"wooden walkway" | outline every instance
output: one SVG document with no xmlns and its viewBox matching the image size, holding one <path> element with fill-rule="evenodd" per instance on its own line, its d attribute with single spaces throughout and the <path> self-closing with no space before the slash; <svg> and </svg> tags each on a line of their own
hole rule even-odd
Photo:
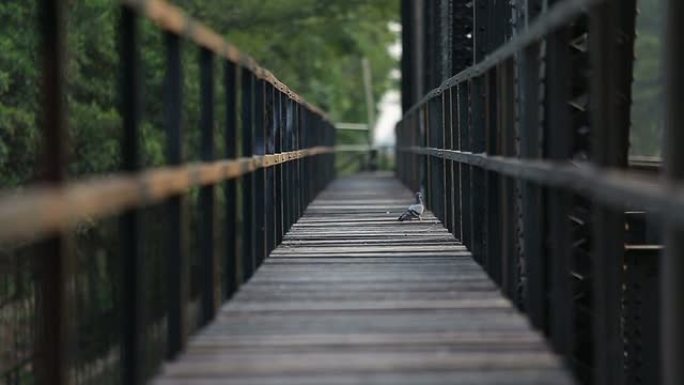
<svg viewBox="0 0 684 385">
<path fill-rule="evenodd" d="M 570 377 L 540 337 L 502 295 L 468 253 L 429 212 L 421 222 L 399 222 L 395 219 L 413 199 L 412 194 L 388 174 L 367 174 L 337 180 L 310 205 L 305 214 L 253 277 L 220 312 L 212 324 L 193 337 L 186 352 L 174 362 L 166 365 L 155 384 L 440 384 L 571 384 Z"/>
</svg>

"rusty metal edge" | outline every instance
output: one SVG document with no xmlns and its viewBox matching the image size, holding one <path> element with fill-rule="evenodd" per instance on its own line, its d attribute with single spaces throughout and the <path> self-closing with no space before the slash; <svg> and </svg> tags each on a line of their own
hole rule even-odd
<svg viewBox="0 0 684 385">
<path fill-rule="evenodd" d="M 186 192 L 192 187 L 208 185 L 236 178 L 261 168 L 266 168 L 308 157 L 335 152 L 335 148 L 319 146 L 290 152 L 230 160 L 190 163 L 175 167 L 165 167 L 155 168 L 132 174 L 116 173 L 73 182 L 60 186 L 46 184 L 36 185 L 15 191 L 0 192 L 0 244 L 8 244 L 33 241 L 68 228 L 84 220 L 93 220 L 120 213 L 124 210 L 143 206 L 159 202 L 168 197 Z"/>
</svg>

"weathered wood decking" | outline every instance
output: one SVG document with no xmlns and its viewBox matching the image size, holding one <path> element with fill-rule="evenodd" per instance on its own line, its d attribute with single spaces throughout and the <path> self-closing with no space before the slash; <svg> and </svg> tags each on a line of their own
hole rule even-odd
<svg viewBox="0 0 684 385">
<path fill-rule="evenodd" d="M 315 200 L 281 245 L 231 301 L 222 308 L 215 321 L 192 339 L 186 352 L 175 362 L 166 365 L 156 384 L 544 384 L 571 384 L 570 378 L 538 334 L 531 330 L 523 316 L 516 312 L 460 244 L 428 213 L 421 222 L 397 222 L 396 217 L 412 200 L 412 194 L 388 175 L 373 174 L 337 180 Z"/>
</svg>

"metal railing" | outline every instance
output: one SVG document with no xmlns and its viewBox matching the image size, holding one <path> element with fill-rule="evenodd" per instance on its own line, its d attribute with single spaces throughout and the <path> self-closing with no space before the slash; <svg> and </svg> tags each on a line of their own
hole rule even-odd
<svg viewBox="0 0 684 385">
<path fill-rule="evenodd" d="M 233 294 L 241 281 L 249 278 L 304 210 L 307 204 L 334 176 L 335 127 L 326 116 L 213 31 L 162 0 L 121 0 L 120 5 L 119 44 L 121 116 L 123 120 L 121 150 L 121 173 L 67 181 L 64 171 L 68 146 L 65 98 L 65 0 L 40 0 L 39 5 L 41 31 L 44 168 L 42 184 L 23 187 L 20 194 L 5 192 L 0 199 L 0 243 L 38 243 L 40 252 L 35 260 L 38 333 L 30 362 L 39 383 L 60 385 L 73 382 L 72 348 L 75 343 L 72 329 L 74 280 L 72 274 L 73 262 L 67 234 L 79 222 L 120 215 L 121 281 L 116 286 L 120 288 L 120 340 L 111 348 L 120 353 L 121 384 L 144 383 L 149 364 L 144 353 L 147 333 L 153 328 L 165 331 L 166 357 L 173 358 L 184 348 L 188 334 L 188 246 L 185 235 L 189 216 L 182 203 L 192 188 L 198 188 L 198 251 L 200 266 L 199 325 L 204 325 L 214 318 L 218 305 Z M 140 22 L 144 17 L 164 33 L 165 45 L 164 115 L 167 152 L 166 167 L 147 169 L 141 167 L 140 123 L 143 112 L 141 107 Z M 145 315 L 145 260 L 141 250 L 146 241 L 141 222 L 141 209 L 153 204 L 162 204 L 166 217 L 166 270 L 154 274 L 163 274 L 167 293 L 164 327 L 148 324 Z M 192 43 L 199 56 L 201 159 L 183 164 L 182 108 L 183 104 L 183 64 L 181 60 L 181 40 Z M 225 154 L 215 155 L 216 83 L 223 87 Z M 219 209 L 227 220 L 219 238 L 215 224 Z M 223 188 L 222 207 L 217 206 L 217 185 Z M 217 82 L 215 62 L 220 61 L 223 79 Z M 217 282 L 219 264 L 225 267 L 222 272 L 223 290 Z M 242 217 L 241 239 L 237 239 L 237 217 Z M 223 242 L 224 255 L 216 256 L 216 243 Z M 7 381 L 20 381 L 17 375 Z"/>
<path fill-rule="evenodd" d="M 683 173 L 684 84 L 682 47 L 684 4 L 676 0 L 667 1 L 666 70 L 667 99 L 664 177 L 653 176 L 658 164 L 627 161 L 636 10 L 636 1 L 602 0 L 540 0 L 514 3 L 474 0 L 464 13 L 450 13 L 450 23 L 473 23 L 472 38 L 473 65 L 447 79 L 407 109 L 397 128 L 397 174 L 413 190 L 425 189 L 427 205 L 472 252 L 475 258 L 513 301 L 528 314 L 533 325 L 547 334 L 554 349 L 561 354 L 583 383 L 610 384 L 645 383 L 683 384 L 684 325 L 684 247 L 681 243 L 684 220 L 684 186 L 680 180 Z M 664 226 L 665 249 L 661 257 L 658 246 L 631 246 L 633 210 L 653 216 Z M 430 71 L 443 60 L 441 52 L 427 43 L 409 45 L 403 68 Z M 450 34 L 449 25 L 417 20 L 409 13 L 404 14 L 405 35 L 415 40 L 429 35 L 432 41 L 441 41 L 428 28 L 441 28 L 442 36 Z M 422 86 L 420 76 L 404 80 L 405 98 Z M 634 252 L 655 252 L 656 268 Z M 650 285 L 650 296 L 636 297 L 632 288 Z"/>
</svg>

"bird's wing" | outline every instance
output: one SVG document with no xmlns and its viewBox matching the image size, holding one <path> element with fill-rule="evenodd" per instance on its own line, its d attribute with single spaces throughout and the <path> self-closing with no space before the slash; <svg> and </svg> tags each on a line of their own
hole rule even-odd
<svg viewBox="0 0 684 385">
<path fill-rule="evenodd" d="M 421 204 L 413 204 L 408 207 L 408 211 L 410 211 L 414 212 L 418 215 L 422 215 L 422 214 L 424 210 L 424 206 Z"/>
<path fill-rule="evenodd" d="M 420 213 L 417 212 L 412 210 L 410 208 L 400 215 L 399 220 L 402 221 L 407 219 L 418 218 L 420 217 Z"/>
</svg>

